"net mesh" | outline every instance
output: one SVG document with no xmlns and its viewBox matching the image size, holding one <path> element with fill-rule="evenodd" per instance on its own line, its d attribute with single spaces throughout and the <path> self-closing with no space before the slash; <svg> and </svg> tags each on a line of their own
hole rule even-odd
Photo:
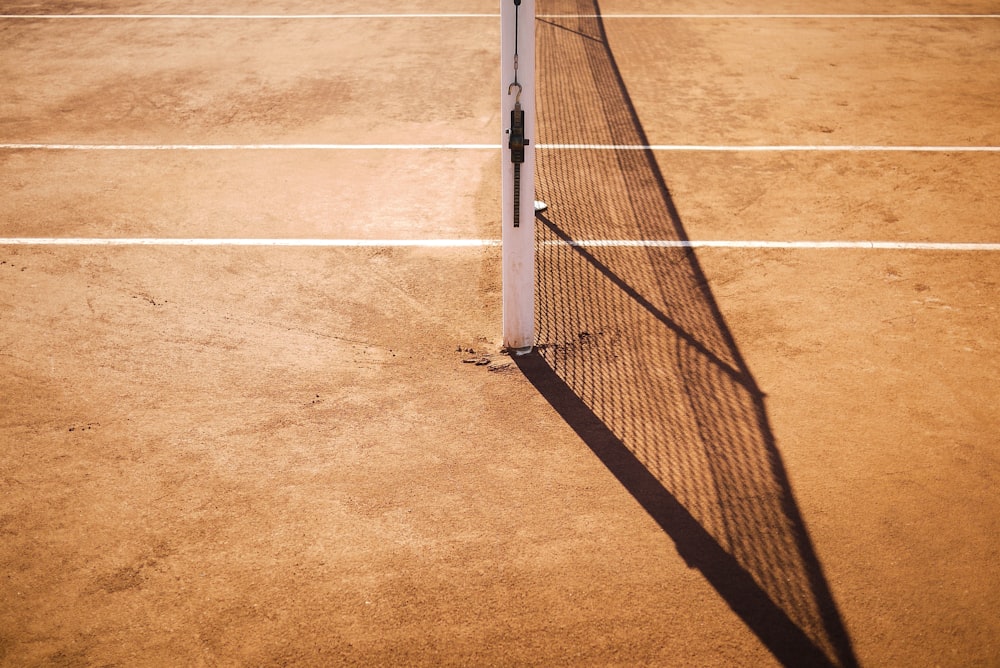
<svg viewBox="0 0 1000 668">
<path fill-rule="evenodd" d="M 798 511 L 769 426 L 762 397 L 732 338 L 692 250 L 680 248 L 581 246 L 579 241 L 599 239 L 685 239 L 684 228 L 653 153 L 649 151 L 538 150 L 537 197 L 550 205 L 536 222 L 538 369 L 529 372 L 552 401 L 672 537 L 689 563 L 701 569 L 719 592 L 779 658 L 807 659 L 817 665 L 853 665 L 850 645 Z M 539 0 L 536 26 L 538 123 L 539 144 L 649 145 L 613 56 L 597 2 L 584 0 Z M 571 14 L 581 18 L 549 17 L 545 14 Z"/>
</svg>

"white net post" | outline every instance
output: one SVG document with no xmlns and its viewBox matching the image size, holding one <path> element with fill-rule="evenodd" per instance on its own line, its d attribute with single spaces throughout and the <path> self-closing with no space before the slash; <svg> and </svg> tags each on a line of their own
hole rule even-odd
<svg viewBox="0 0 1000 668">
<path fill-rule="evenodd" d="M 521 0 L 517 7 L 514 0 L 501 0 L 501 64 L 502 178 L 502 260 L 503 334 L 504 346 L 518 354 L 528 353 L 535 344 L 534 307 L 534 282 L 535 262 L 534 239 L 535 103 L 535 0 Z M 524 115 L 524 162 L 519 164 L 519 179 L 515 175 L 515 165 L 509 145 L 512 120 L 511 113 L 518 98 Z M 515 181 L 519 182 L 519 196 L 515 196 Z M 515 217 L 515 199 L 518 203 Z"/>
</svg>

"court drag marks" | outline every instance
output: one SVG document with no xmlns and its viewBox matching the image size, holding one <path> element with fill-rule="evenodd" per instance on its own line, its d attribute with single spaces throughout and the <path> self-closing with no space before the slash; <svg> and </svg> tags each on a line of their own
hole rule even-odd
<svg viewBox="0 0 1000 668">
<path fill-rule="evenodd" d="M 790 620 L 814 650 L 853 653 L 862 665 L 986 665 L 997 660 L 997 268 L 995 253 L 700 248 L 695 254 L 735 347 L 762 393 L 774 449 L 845 636 L 828 645 L 831 606 L 819 634 L 759 596 L 723 554 L 715 571 L 695 505 L 619 482 L 620 461 L 595 458 L 634 433 L 581 419 L 596 408 L 541 390 L 499 351 L 499 250 L 496 248 L 380 248 L 1 246 L 0 661 L 6 664 L 328 664 L 767 665 L 787 651 L 773 633 Z M 4 57 L 0 61 L 12 94 L 4 102 L 3 143 L 498 143 L 496 19 L 2 20 Z M 997 144 L 996 20 L 606 21 L 606 36 L 650 143 Z M 489 239 L 499 237 L 498 151 L 1 151 L 3 237 Z M 655 153 L 657 166 L 689 239 L 996 241 L 996 154 Z M 669 255 L 609 253 L 598 258 L 636 269 L 634 280 L 604 288 L 636 318 L 619 324 L 621 350 L 660 349 L 685 329 L 648 325 L 658 266 Z M 407 3 L 406 11 L 496 13 L 494 3 Z M 625 381 L 606 390 L 634 405 L 659 406 Z M 322 13 L 309 3 L 255 5 L 253 13 Z M 765 555 L 774 538 L 768 529 L 741 537 Z M 601 3 L 605 14 L 650 11 L 640 3 Z M 338 8 L 338 11 L 402 12 L 390 2 Z M 815 5 L 755 7 L 753 12 L 823 11 Z M 987 3 L 950 4 L 947 11 L 996 11 Z M 154 12 L 157 5 L 128 3 L 115 11 Z M 665 416 L 639 412 L 633 419 L 654 425 Z M 701 437 L 681 430 L 674 448 Z M 889 50 L 892 66 L 870 67 Z M 553 201 L 550 221 L 560 223 L 560 202 Z M 620 172 L 598 174 L 610 188 Z M 934 13 L 912 2 L 898 10 Z"/>
</svg>

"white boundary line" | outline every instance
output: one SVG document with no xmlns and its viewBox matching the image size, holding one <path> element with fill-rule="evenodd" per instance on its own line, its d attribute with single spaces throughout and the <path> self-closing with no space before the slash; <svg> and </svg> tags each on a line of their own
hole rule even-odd
<svg viewBox="0 0 1000 668">
<path fill-rule="evenodd" d="M 402 19 L 499 18 L 499 13 L 392 13 L 378 14 L 362 13 L 358 14 L 143 14 L 0 14 L 0 19 L 155 19 L 164 20 L 175 19 L 198 20 L 299 20 L 334 19 Z M 647 13 L 643 14 L 601 14 L 602 19 L 705 19 L 709 20 L 728 19 L 830 19 L 834 20 L 847 19 L 967 19 L 1000 18 L 1000 14 L 747 14 L 658 14 Z M 598 18 L 596 14 L 538 14 L 537 18 L 549 19 L 568 18 Z"/>
<path fill-rule="evenodd" d="M 107 238 L 91 237 L 87 238 L 31 237 L 0 237 L 0 246 L 228 246 L 273 247 L 343 247 L 354 248 L 413 247 L 436 248 L 459 248 L 500 246 L 500 240 L 472 239 L 335 239 L 301 238 L 272 239 L 262 238 Z"/>
<path fill-rule="evenodd" d="M 0 19 L 148 19 L 169 20 L 173 19 L 196 20 L 210 19 L 219 20 L 305 20 L 328 19 L 435 19 L 458 18 L 499 18 L 499 14 L 479 13 L 440 13 L 434 14 L 404 13 L 388 14 L 221 14 L 1 14 Z"/>
<path fill-rule="evenodd" d="M 237 150 L 495 150 L 500 148 L 500 144 L 147 144 L 90 144 L 0 143 L 0 150 L 74 150 L 85 151 L 89 150 L 100 151 L 159 151 L 184 150 L 188 151 Z"/>
<path fill-rule="evenodd" d="M 501 246 L 500 239 L 328 239 L 306 238 L 273 239 L 259 238 L 112 238 L 0 237 L 0 246 L 168 246 L 249 247 L 366 248 L 397 247 L 428 248 L 476 248 Z M 551 246 L 569 245 L 574 247 L 649 248 L 713 248 L 748 249 L 824 250 L 829 249 L 866 250 L 955 251 L 1000 251 L 1000 243 L 957 243 L 866 241 L 764 241 L 742 240 L 599 240 L 551 241 L 544 243 Z"/>
<path fill-rule="evenodd" d="M 366 151 L 424 150 L 498 150 L 502 145 L 481 143 L 462 144 L 111 144 L 16 143 L 0 143 L 0 150 L 104 151 L 178 151 L 297 150 Z M 861 152 L 1000 152 L 1000 146 L 943 146 L 841 145 L 616 145 L 594 144 L 537 144 L 536 149 L 542 150 L 670 151 L 681 152 Z"/>
<path fill-rule="evenodd" d="M 725 248 L 748 249 L 801 249 L 808 250 L 841 249 L 849 250 L 860 249 L 889 250 L 950 251 L 1000 251 L 1000 243 L 897 242 L 885 241 L 764 241 L 742 240 L 575 240 L 571 242 L 556 241 L 544 242 L 548 245 L 560 245 L 567 244 L 574 247 L 659 248 Z"/>
<path fill-rule="evenodd" d="M 1000 14 L 750 14 L 746 13 L 720 14 L 646 14 L 601 14 L 600 18 L 605 19 L 753 19 L 941 19 L 964 18 L 1000 18 Z M 596 14 L 550 14 L 537 16 L 541 18 L 598 18 Z"/>
<path fill-rule="evenodd" d="M 593 144 L 540 144 L 536 147 L 540 150 L 565 150 L 658 151 L 749 152 L 801 152 L 816 151 L 839 152 L 892 151 L 904 152 L 1000 152 L 1000 146 L 927 146 L 911 145 L 905 146 L 883 145 L 615 145 Z"/>
</svg>

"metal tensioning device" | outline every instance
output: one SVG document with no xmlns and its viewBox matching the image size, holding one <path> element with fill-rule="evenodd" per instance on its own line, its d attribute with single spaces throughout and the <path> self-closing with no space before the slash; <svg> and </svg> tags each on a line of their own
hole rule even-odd
<svg viewBox="0 0 1000 668">
<path fill-rule="evenodd" d="M 513 227 L 520 227 L 520 166 L 525 160 L 525 146 L 529 145 L 530 140 L 525 137 L 525 115 L 521 105 L 520 98 L 522 88 L 517 79 L 518 69 L 518 57 L 517 26 L 518 22 L 517 9 L 521 5 L 521 0 L 513 0 L 515 7 L 515 34 L 513 63 L 514 79 L 508 88 L 508 96 L 516 87 L 517 91 L 514 107 L 511 112 L 508 147 L 510 151 L 510 158 L 513 165 Z"/>
</svg>

